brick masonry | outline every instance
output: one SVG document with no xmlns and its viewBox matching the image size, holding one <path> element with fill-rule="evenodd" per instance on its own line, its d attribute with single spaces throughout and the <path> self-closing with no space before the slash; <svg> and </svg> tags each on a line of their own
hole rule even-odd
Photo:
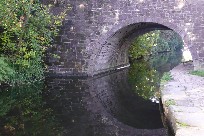
<svg viewBox="0 0 204 136">
<path fill-rule="evenodd" d="M 189 0 L 55 0 L 56 6 L 51 12 L 58 13 L 64 8 L 67 8 L 68 3 L 71 8 L 63 22 L 60 35 L 56 40 L 55 44 L 55 48 L 50 49 L 49 51 L 56 53 L 61 57 L 57 59 L 50 56 L 48 60 L 49 66 L 49 72 L 66 75 L 75 75 L 79 76 L 84 75 L 88 75 L 92 76 L 96 74 L 114 69 L 128 64 L 128 50 L 130 43 L 130 41 L 138 35 L 153 29 L 172 29 L 180 35 L 184 42 L 184 46 L 188 47 L 193 57 L 195 69 L 200 69 L 204 68 L 204 41 L 203 37 L 204 33 L 204 12 L 202 8 L 204 7 L 204 0 L 195 0 L 197 1 Z M 54 0 L 43 0 L 47 3 L 53 3 Z"/>
</svg>

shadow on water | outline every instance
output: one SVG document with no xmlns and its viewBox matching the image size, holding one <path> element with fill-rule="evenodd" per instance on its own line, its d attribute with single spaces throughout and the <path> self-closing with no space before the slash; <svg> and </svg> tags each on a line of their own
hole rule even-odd
<svg viewBox="0 0 204 136">
<path fill-rule="evenodd" d="M 125 69 L 121 71 L 114 72 L 108 75 L 86 79 L 74 78 L 47 78 L 45 83 L 39 83 L 34 85 L 11 88 L 0 89 L 0 135 L 5 136 L 20 135 L 39 136 L 119 136 L 167 136 L 167 131 L 164 127 L 160 115 L 158 99 L 159 83 L 163 72 L 169 71 L 171 69 L 179 63 L 178 59 L 179 57 L 171 53 L 169 54 L 157 55 L 158 59 L 153 58 L 147 61 L 136 61 L 129 69 Z M 154 103 L 152 99 L 156 99 Z"/>
<path fill-rule="evenodd" d="M 23 86 L 21 86 L 13 88 L 5 88 L 0 90 L 0 124 L 0 135 L 3 136 L 12 136 L 14 135 L 19 136 L 46 135 L 57 135 L 59 130 L 61 130 L 61 127 L 56 120 L 54 113 L 53 115 L 53 110 L 45 105 L 45 102 L 42 95 L 42 92 L 44 85 L 43 83 L 36 83 L 35 85 Z"/>
</svg>

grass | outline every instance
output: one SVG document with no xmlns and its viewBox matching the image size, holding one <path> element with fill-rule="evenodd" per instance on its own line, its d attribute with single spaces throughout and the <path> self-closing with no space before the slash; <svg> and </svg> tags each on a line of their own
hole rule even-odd
<svg viewBox="0 0 204 136">
<path fill-rule="evenodd" d="M 171 99 L 170 99 L 166 101 L 165 100 L 165 104 L 168 108 L 170 105 L 176 105 L 176 104 L 175 100 Z"/>
<path fill-rule="evenodd" d="M 204 77 L 204 70 L 194 70 L 196 71 L 191 71 L 190 74 L 199 76 Z"/>
<path fill-rule="evenodd" d="M 161 83 L 165 83 L 173 79 L 170 73 L 171 72 L 165 72 L 162 77 L 161 79 Z"/>
<path fill-rule="evenodd" d="M 188 127 L 191 126 L 187 124 L 182 122 L 176 122 L 177 125 L 181 127 Z"/>
</svg>

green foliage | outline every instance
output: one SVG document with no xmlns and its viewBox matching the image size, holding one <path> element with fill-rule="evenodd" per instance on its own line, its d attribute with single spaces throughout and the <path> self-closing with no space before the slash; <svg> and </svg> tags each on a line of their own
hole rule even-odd
<svg viewBox="0 0 204 136">
<path fill-rule="evenodd" d="M 182 52 L 180 51 L 170 51 L 172 52 L 168 52 L 156 54 L 151 56 L 148 61 L 150 62 L 151 67 L 155 68 L 156 70 L 162 72 L 160 73 L 166 72 L 170 70 L 174 67 L 178 65 L 178 63 L 179 65 L 182 59 Z"/>
<path fill-rule="evenodd" d="M 157 41 L 157 46 L 155 46 L 152 50 L 152 54 L 156 53 L 169 51 L 180 50 L 183 48 L 183 43 L 182 39 L 178 34 L 171 30 L 164 30 L 162 31 L 158 31 L 160 32 L 159 37 Z"/>
<path fill-rule="evenodd" d="M 157 54 L 163 52 L 167 52 L 177 50 L 181 50 L 183 47 L 183 43 L 181 37 L 176 33 L 170 30 L 156 30 L 158 31 L 153 31 L 140 36 L 135 39 L 131 46 L 129 52 L 131 60 L 132 59 L 137 59 L 143 56 L 145 56 Z"/>
<path fill-rule="evenodd" d="M 180 35 L 175 32 L 171 30 L 164 30 L 166 31 L 161 31 L 160 36 L 162 39 L 166 39 L 165 40 L 168 44 L 168 45 L 171 50 L 181 50 L 183 47 L 183 41 Z"/>
<path fill-rule="evenodd" d="M 176 105 L 176 103 L 174 99 L 170 99 L 166 101 L 165 102 L 165 106 L 169 107 L 171 105 Z"/>
<path fill-rule="evenodd" d="M 194 70 L 196 71 L 191 71 L 190 74 L 199 76 L 204 77 L 204 70 Z"/>
<path fill-rule="evenodd" d="M 20 1 L 12 0 L 1 0 L 0 3 L 0 52 L 2 54 L 8 59 L 10 66 L 15 71 L 15 75 L 12 79 L 15 84 L 19 80 L 20 83 L 24 83 L 29 79 L 28 83 L 37 77 L 37 80 L 43 77 L 43 69 L 44 65 L 43 60 L 44 54 L 46 49 L 51 46 L 51 44 L 58 31 L 58 26 L 60 26 L 66 11 L 61 13 L 59 16 L 55 16 L 49 13 L 49 7 L 43 5 L 37 0 L 18 0 Z"/>
<path fill-rule="evenodd" d="M 32 60 L 33 61 L 29 61 L 29 67 L 23 68 L 21 66 L 17 65 L 15 65 L 15 69 L 16 71 L 12 77 L 14 79 L 9 82 L 12 84 L 25 84 L 23 83 L 29 84 L 33 83 L 37 81 L 39 81 L 43 79 L 44 79 L 44 67 L 42 63 L 40 61 Z"/>
<path fill-rule="evenodd" d="M 9 80 L 10 77 L 14 74 L 14 70 L 12 69 L 6 61 L 7 60 L 3 57 L 0 57 L 0 84 L 2 80 L 3 82 L 4 80 L 4 82 L 8 80 Z"/>
<path fill-rule="evenodd" d="M 178 122 L 177 120 L 176 125 L 177 125 L 181 127 L 190 127 L 190 125 L 187 125 L 189 124 L 182 122 Z"/>
<path fill-rule="evenodd" d="M 135 59 L 139 58 L 146 55 L 149 55 L 150 52 L 152 47 L 155 46 L 156 46 L 156 42 L 159 36 L 159 31 L 157 31 L 153 32 L 147 33 L 136 38 L 132 44 L 129 50 L 130 58 Z"/>
<path fill-rule="evenodd" d="M 156 54 L 162 52 L 167 52 L 171 50 L 169 46 L 168 47 L 168 42 L 165 41 L 165 39 L 163 39 L 160 37 L 159 37 L 156 42 L 157 43 L 156 46 L 152 47 L 151 52 L 150 50 L 150 54 Z"/>
<path fill-rule="evenodd" d="M 131 66 L 129 72 L 129 81 L 133 86 L 134 90 L 133 91 L 145 99 L 149 99 L 156 96 L 157 93 L 159 89 L 159 85 L 156 83 L 159 83 L 160 80 L 159 75 L 157 71 L 151 68 L 147 61 L 142 60 L 140 61 L 135 61 Z"/>
<path fill-rule="evenodd" d="M 171 80 L 171 76 L 169 72 L 168 71 L 179 64 L 182 57 L 182 56 L 181 52 L 178 52 L 174 51 L 172 52 L 168 52 L 160 54 L 157 54 L 153 56 L 147 60 L 143 59 L 133 61 L 130 67 L 129 74 L 129 81 L 131 84 L 134 92 L 140 96 L 146 99 L 155 98 L 155 97 L 158 98 L 159 96 L 159 94 L 160 82 L 164 83 L 163 82 Z"/>
<path fill-rule="evenodd" d="M 171 72 L 164 72 L 162 78 L 161 79 L 161 83 L 165 83 L 173 79 L 170 73 Z"/>
</svg>

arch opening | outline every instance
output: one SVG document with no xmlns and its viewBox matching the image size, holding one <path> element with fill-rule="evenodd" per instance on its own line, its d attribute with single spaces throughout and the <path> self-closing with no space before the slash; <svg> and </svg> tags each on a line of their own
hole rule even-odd
<svg viewBox="0 0 204 136">
<path fill-rule="evenodd" d="M 174 29 L 168 26 L 157 23 L 151 22 L 138 22 L 140 23 L 135 23 L 127 25 L 113 32 L 107 33 L 103 42 L 101 42 L 100 46 L 97 51 L 96 53 L 92 53 L 94 54 L 92 60 L 93 63 L 90 69 L 93 71 L 89 71 L 89 74 L 94 75 L 113 70 L 128 66 L 129 64 L 129 56 L 128 51 L 131 44 L 135 39 L 137 37 L 149 32 L 156 30 L 171 30 L 175 32 L 180 36 L 183 41 L 184 45 L 183 45 L 188 51 L 188 47 L 186 46 L 188 41 L 186 41 L 185 34 L 183 34 L 183 32 L 178 29 Z"/>
</svg>

